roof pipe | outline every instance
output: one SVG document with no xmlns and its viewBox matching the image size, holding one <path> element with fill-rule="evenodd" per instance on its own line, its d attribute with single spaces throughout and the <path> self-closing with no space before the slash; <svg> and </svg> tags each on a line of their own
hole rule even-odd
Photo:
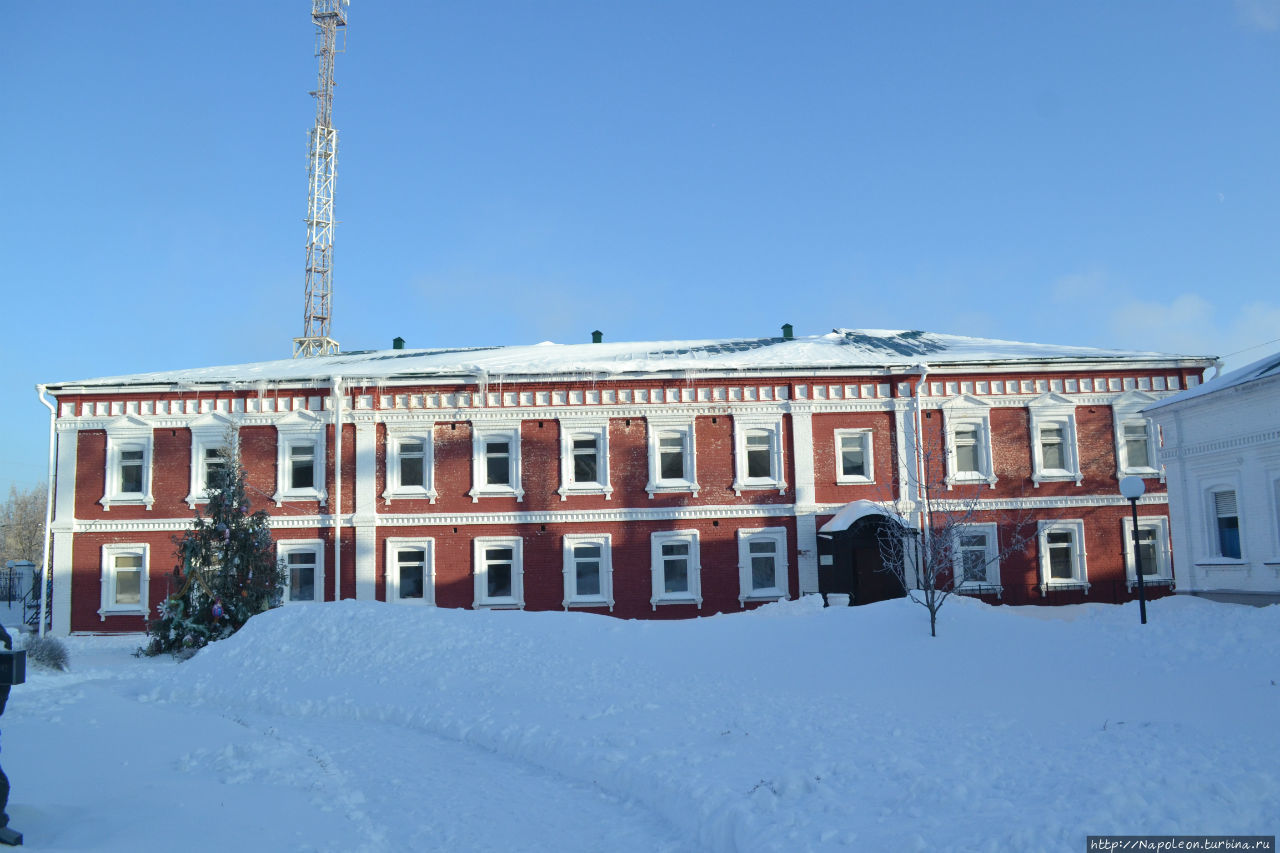
<svg viewBox="0 0 1280 853">
<path fill-rule="evenodd" d="M 335 435 L 334 443 L 335 477 L 334 500 L 331 506 L 333 516 L 334 538 L 334 601 L 341 601 L 341 548 L 342 484 L 342 377 L 335 375 L 332 379 L 332 391 L 334 402 L 334 413 Z M 323 590 L 321 596 L 323 601 Z"/>
<path fill-rule="evenodd" d="M 43 536 L 43 543 L 41 567 L 41 580 L 38 636 L 44 638 L 46 631 L 50 567 L 49 563 L 52 515 L 53 511 L 54 490 L 56 481 L 56 407 L 46 396 L 46 386 L 38 383 L 37 388 L 39 400 L 50 410 L 49 433 L 48 474 L 46 490 L 46 506 Z"/>
</svg>

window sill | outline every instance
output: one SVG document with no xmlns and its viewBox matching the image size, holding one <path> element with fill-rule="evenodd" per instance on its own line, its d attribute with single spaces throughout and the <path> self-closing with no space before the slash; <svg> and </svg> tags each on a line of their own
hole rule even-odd
<svg viewBox="0 0 1280 853">
<path fill-rule="evenodd" d="M 1003 586 L 998 584 L 967 582 L 959 586 L 954 589 L 955 594 L 980 596 L 983 595 L 995 595 L 1002 598 Z"/>
<path fill-rule="evenodd" d="M 1074 472 L 1056 469 L 1033 474 L 1032 478 L 1034 485 L 1038 488 L 1041 482 L 1074 482 L 1077 486 L 1082 484 L 1082 475 L 1078 472 Z"/>
<path fill-rule="evenodd" d="M 836 485 L 875 485 L 875 479 L 864 477 L 837 477 L 836 481 Z"/>
<path fill-rule="evenodd" d="M 594 496 L 603 495 L 606 500 L 610 500 L 614 489 L 610 486 L 595 484 L 584 485 L 575 484 L 565 487 L 561 487 L 558 491 L 562 501 L 567 500 L 571 496 L 576 496 L 583 495 Z"/>
<path fill-rule="evenodd" d="M 1143 577 L 1143 587 L 1162 587 L 1166 586 L 1172 589 L 1176 586 L 1173 577 Z M 1137 579 L 1128 578 L 1127 583 L 1128 590 L 1131 594 L 1138 585 Z"/>
<path fill-rule="evenodd" d="M 469 493 L 474 503 L 478 502 L 480 498 L 513 498 L 520 503 L 523 500 L 524 492 L 523 488 L 501 487 L 488 486 L 480 489 L 473 489 Z"/>
<path fill-rule="evenodd" d="M 281 506 L 285 501 L 316 501 L 323 505 L 326 503 L 327 497 L 323 491 L 316 489 L 299 489 L 295 490 L 278 491 L 271 497 L 277 507 Z"/>
<path fill-rule="evenodd" d="M 1067 591 L 1076 591 L 1083 590 L 1087 596 L 1091 585 L 1087 582 L 1075 581 L 1058 581 L 1060 582 L 1042 583 L 1040 586 L 1042 597 L 1050 592 Z"/>
<path fill-rule="evenodd" d="M 752 491 L 777 490 L 779 494 L 786 494 L 787 485 L 785 481 L 777 480 L 748 480 L 746 481 L 735 481 L 732 487 L 736 496 L 740 496 L 743 491 Z"/>
<path fill-rule="evenodd" d="M 389 504 L 394 500 L 429 500 L 430 504 L 435 504 L 437 499 L 437 492 L 433 489 L 421 488 L 405 489 L 401 488 L 394 491 L 386 491 L 381 496 L 385 504 Z"/>
<path fill-rule="evenodd" d="M 1122 469 L 1117 472 L 1119 477 L 1132 476 L 1136 476 L 1145 479 L 1153 479 L 1160 478 L 1161 474 L 1157 469 L 1142 467 L 1144 468 L 1136 468 Z"/>
<path fill-rule="evenodd" d="M 993 489 L 998 479 L 993 475 L 979 474 L 962 474 L 945 478 L 948 490 L 958 485 L 975 485 L 986 484 Z"/>
<path fill-rule="evenodd" d="M 102 622 L 108 617 L 125 616 L 144 617 L 148 615 L 146 610 L 140 607 L 127 609 L 121 608 L 101 608 L 98 613 Z"/>
<path fill-rule="evenodd" d="M 1224 572 L 1229 571 L 1249 571 L 1250 567 L 1250 562 L 1242 559 L 1237 560 L 1225 558 L 1219 560 L 1199 561 L 1194 564 L 1196 568 L 1200 568 L 1212 571 Z"/>
<path fill-rule="evenodd" d="M 602 608 L 607 607 L 611 613 L 614 607 L 614 601 L 602 598 L 596 599 L 589 599 L 581 598 L 563 602 L 563 606 L 566 610 L 576 608 Z"/>
<path fill-rule="evenodd" d="M 474 602 L 473 609 L 510 610 L 523 610 L 525 603 L 513 601 L 501 602 L 496 601 L 490 602 Z"/>
<path fill-rule="evenodd" d="M 154 503 L 154 498 L 150 496 L 140 496 L 134 497 L 122 496 L 105 497 L 98 502 L 103 506 L 104 511 L 109 511 L 112 506 L 145 506 L 146 510 L 151 510 Z"/>
<path fill-rule="evenodd" d="M 757 591 L 745 596 L 740 595 L 739 599 L 741 606 L 750 603 L 762 603 L 773 602 L 787 599 L 787 593 L 775 590 L 772 592 Z"/>
<path fill-rule="evenodd" d="M 683 493 L 687 492 L 697 497 L 701 487 L 695 482 L 682 480 L 680 481 L 661 481 L 647 485 L 646 489 L 651 500 L 656 494 Z"/>
<path fill-rule="evenodd" d="M 656 599 L 651 599 L 651 605 L 654 611 L 658 606 L 667 605 L 696 605 L 699 610 L 702 605 L 702 597 L 687 596 L 678 598 L 672 597 L 667 597 Z"/>
</svg>

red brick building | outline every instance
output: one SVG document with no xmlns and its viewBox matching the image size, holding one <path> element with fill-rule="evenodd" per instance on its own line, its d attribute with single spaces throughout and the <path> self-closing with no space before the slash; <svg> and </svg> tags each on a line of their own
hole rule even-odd
<svg viewBox="0 0 1280 853">
<path fill-rule="evenodd" d="M 963 548 L 1000 557 L 964 572 L 966 592 L 1015 603 L 1125 600 L 1131 593 L 1127 506 L 1116 490 L 1119 475 L 1148 477 L 1139 554 L 1148 583 L 1170 589 L 1173 577 L 1165 496 L 1152 429 L 1139 410 L 1157 399 L 1199 383 L 1209 358 L 1014 343 L 926 333 L 840 330 L 820 336 L 792 339 L 786 326 L 783 338 L 354 352 L 334 356 L 58 383 L 42 388 L 54 411 L 56 462 L 52 559 L 53 631 L 137 631 L 170 589 L 176 535 L 187 525 L 230 430 L 238 431 L 252 499 L 270 512 L 279 555 L 291 570 L 287 603 L 354 598 L 440 606 L 588 610 L 635 618 L 703 616 L 817 591 L 850 591 L 858 602 L 872 597 L 858 543 L 818 531 L 851 502 L 869 501 L 919 527 L 923 495 L 969 503 L 972 527 Z M 1033 514 L 1035 530 L 1026 547 L 1002 554 L 1010 510 Z"/>
</svg>

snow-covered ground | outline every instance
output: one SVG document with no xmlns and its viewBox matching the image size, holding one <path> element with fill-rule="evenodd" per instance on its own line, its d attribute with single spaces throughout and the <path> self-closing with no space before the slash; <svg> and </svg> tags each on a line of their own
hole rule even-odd
<svg viewBox="0 0 1280 853">
<path fill-rule="evenodd" d="M 1082 851 L 1087 834 L 1275 834 L 1280 825 L 1280 607 L 1254 609 L 1177 597 L 1152 603 L 1150 625 L 1139 626 L 1136 607 L 998 608 L 956 599 L 942 611 L 938 640 L 928 637 L 926 612 L 906 600 L 827 611 L 808 599 L 741 614 L 678 622 L 631 622 L 584 614 L 434 610 L 355 602 L 284 608 L 256 618 L 240 634 L 184 662 L 130 657 L 138 638 L 71 638 L 71 673 L 31 672 L 4 714 L 3 764 L 15 786 L 9 812 L 32 850 L 650 850 Z"/>
</svg>

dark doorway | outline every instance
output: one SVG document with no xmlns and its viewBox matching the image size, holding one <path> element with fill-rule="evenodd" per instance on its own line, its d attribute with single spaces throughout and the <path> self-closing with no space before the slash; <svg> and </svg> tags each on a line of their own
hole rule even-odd
<svg viewBox="0 0 1280 853">
<path fill-rule="evenodd" d="M 825 596 L 829 593 L 848 594 L 854 606 L 905 596 L 905 590 L 895 573 L 884 566 L 879 542 L 882 529 L 889 535 L 897 535 L 898 522 L 884 516 L 875 515 L 861 518 L 844 531 L 819 534 L 819 592 Z"/>
</svg>

